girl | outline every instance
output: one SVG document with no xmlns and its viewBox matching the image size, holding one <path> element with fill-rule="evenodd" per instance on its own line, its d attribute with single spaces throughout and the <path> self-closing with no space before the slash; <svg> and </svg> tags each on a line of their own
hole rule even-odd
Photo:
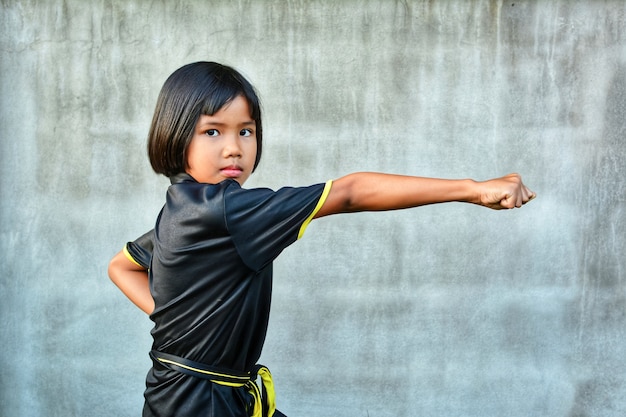
<svg viewBox="0 0 626 417">
<path fill-rule="evenodd" d="M 262 151 L 262 128 L 260 103 L 252 85 L 234 69 L 216 63 L 198 62 L 181 67 L 167 79 L 160 93 L 148 138 L 148 154 L 153 169 L 171 179 L 164 206 L 152 230 L 128 245 L 109 262 L 109 276 L 125 295 L 154 320 L 152 358 L 153 363 L 146 380 L 144 416 L 212 416 L 216 417 L 283 416 L 275 407 L 271 376 L 266 368 L 256 364 L 262 350 L 268 323 L 272 285 L 272 261 L 289 245 L 301 237 L 311 219 L 339 213 L 400 209 L 436 203 L 456 201 L 470 202 L 494 209 L 508 209 L 521 206 L 535 197 L 516 174 L 483 182 L 468 180 L 449 180 L 370 173 L 355 173 L 336 180 L 300 188 L 264 189 L 243 189 L 243 184 L 258 165 Z"/>
</svg>

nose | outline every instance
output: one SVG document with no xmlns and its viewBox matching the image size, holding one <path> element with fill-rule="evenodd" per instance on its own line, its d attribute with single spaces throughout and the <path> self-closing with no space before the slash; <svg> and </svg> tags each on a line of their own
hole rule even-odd
<svg viewBox="0 0 626 417">
<path fill-rule="evenodd" d="M 223 154 L 225 158 L 240 158 L 242 155 L 242 148 L 241 148 L 238 135 L 228 135 L 223 150 Z"/>
</svg>

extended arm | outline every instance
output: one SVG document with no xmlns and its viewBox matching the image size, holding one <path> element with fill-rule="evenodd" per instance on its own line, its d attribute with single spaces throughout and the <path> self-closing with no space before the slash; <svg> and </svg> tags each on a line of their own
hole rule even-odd
<svg viewBox="0 0 626 417">
<path fill-rule="evenodd" d="M 140 266 L 130 261 L 126 256 L 122 250 L 112 258 L 109 264 L 108 271 L 109 277 L 122 292 L 137 306 L 147 314 L 151 314 L 154 309 L 154 301 L 150 293 L 147 270 Z"/>
<path fill-rule="evenodd" d="M 507 209 L 520 207 L 535 197 L 535 193 L 526 187 L 518 174 L 510 174 L 504 177 L 481 182 L 470 180 L 452 180 L 363 172 L 348 175 L 334 181 L 326 201 L 315 217 L 321 217 L 332 214 L 363 211 L 380 211 L 400 209 L 453 201 L 473 203 L 494 209 Z"/>
</svg>

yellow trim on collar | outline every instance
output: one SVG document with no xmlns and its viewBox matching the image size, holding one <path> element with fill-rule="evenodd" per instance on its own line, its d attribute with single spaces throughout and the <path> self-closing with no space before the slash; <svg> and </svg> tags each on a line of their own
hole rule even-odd
<svg viewBox="0 0 626 417">
<path fill-rule="evenodd" d="M 306 229 L 313 218 L 321 208 L 325 202 L 328 196 L 332 186 L 332 180 L 330 180 L 325 183 L 325 186 L 323 192 L 316 206 L 313 211 L 302 224 L 299 231 L 298 236 L 298 240 L 303 236 Z"/>
</svg>

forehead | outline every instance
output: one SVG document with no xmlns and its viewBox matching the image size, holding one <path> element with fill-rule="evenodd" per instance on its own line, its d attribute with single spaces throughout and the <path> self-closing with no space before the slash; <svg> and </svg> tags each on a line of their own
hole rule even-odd
<svg viewBox="0 0 626 417">
<path fill-rule="evenodd" d="M 255 124 L 250 106 L 248 102 L 243 96 L 239 95 L 232 100 L 226 103 L 217 111 L 213 114 L 201 114 L 197 123 L 226 123 L 249 124 Z"/>
</svg>

